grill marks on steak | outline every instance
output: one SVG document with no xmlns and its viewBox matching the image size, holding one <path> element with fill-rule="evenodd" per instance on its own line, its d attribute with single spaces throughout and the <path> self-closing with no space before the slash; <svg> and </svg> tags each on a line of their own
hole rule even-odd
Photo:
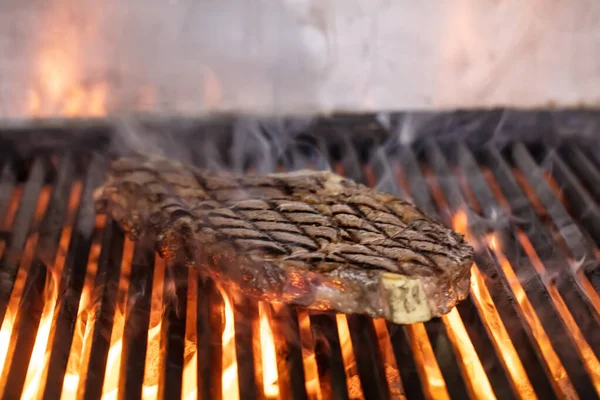
<svg viewBox="0 0 600 400">
<path fill-rule="evenodd" d="M 117 160 L 113 164 L 106 183 L 96 194 L 99 208 L 111 213 L 132 237 L 145 231 L 157 237 L 162 256 L 174 258 L 183 252 L 186 262 L 196 262 L 198 251 L 212 258 L 212 273 L 233 281 L 240 287 L 247 283 L 254 294 L 273 299 L 285 298 L 290 282 L 301 280 L 299 290 L 312 290 L 307 286 L 322 285 L 312 294 L 311 305 L 330 307 L 341 311 L 360 312 L 389 318 L 389 308 L 379 287 L 383 276 L 387 273 L 421 280 L 432 314 L 439 315 L 446 312 L 468 293 L 468 282 L 473 250 L 461 236 L 426 216 L 412 205 L 388 194 L 378 192 L 329 172 L 303 171 L 262 176 L 230 176 L 200 170 L 158 157 L 139 156 Z M 332 299 L 322 302 L 318 295 L 330 286 L 340 285 L 340 299 L 352 294 L 354 303 L 367 302 L 362 305 L 329 304 Z M 234 266 L 223 266 L 225 262 L 239 264 L 239 276 L 235 277 Z"/>
</svg>

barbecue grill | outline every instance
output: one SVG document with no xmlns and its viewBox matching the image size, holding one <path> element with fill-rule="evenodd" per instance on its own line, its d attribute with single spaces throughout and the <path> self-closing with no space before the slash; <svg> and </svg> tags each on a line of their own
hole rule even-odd
<svg viewBox="0 0 600 400">
<path fill-rule="evenodd" d="M 269 122 L 253 124 L 249 134 L 241 132 L 239 120 L 227 118 L 173 124 L 139 123 L 143 140 L 135 142 L 114 123 L 95 121 L 13 126 L 0 131 L 2 169 L 0 175 L 0 392 L 2 398 L 169 399 L 245 399 L 526 398 L 598 398 L 600 394 L 600 271 L 597 267 L 600 241 L 600 159 L 596 140 L 580 136 L 504 135 L 502 142 L 482 131 L 469 135 L 419 135 L 409 143 L 391 132 L 400 119 L 369 115 L 323 117 L 294 124 L 277 125 L 279 130 L 295 130 L 293 135 L 280 135 Z M 253 173 L 304 168 L 327 168 L 414 202 L 419 208 L 465 234 L 476 250 L 470 296 L 445 317 L 403 327 L 363 316 L 311 311 L 276 304 L 254 303 L 236 293 L 225 293 L 217 284 L 189 269 L 166 266 L 147 241 L 131 242 L 113 220 L 94 213 L 92 192 L 101 183 L 109 160 L 135 144 L 161 150 L 202 167 L 238 169 Z"/>
</svg>

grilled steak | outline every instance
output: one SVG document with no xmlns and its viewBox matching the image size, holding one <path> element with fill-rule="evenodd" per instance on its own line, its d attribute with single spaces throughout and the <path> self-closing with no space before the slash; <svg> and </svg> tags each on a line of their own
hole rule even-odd
<svg viewBox="0 0 600 400">
<path fill-rule="evenodd" d="M 256 176 L 235 176 L 204 171 L 156 156 L 136 156 L 113 161 L 106 183 L 95 194 L 98 210 L 109 213 L 133 239 L 144 233 L 154 240 L 159 254 L 171 263 L 195 264 L 218 281 L 259 299 L 289 303 L 319 309 L 331 309 L 346 313 L 361 313 L 399 323 L 424 321 L 447 312 L 468 294 L 473 250 L 460 235 L 425 215 L 412 205 L 385 193 L 381 193 L 329 172 L 303 171 Z"/>
</svg>

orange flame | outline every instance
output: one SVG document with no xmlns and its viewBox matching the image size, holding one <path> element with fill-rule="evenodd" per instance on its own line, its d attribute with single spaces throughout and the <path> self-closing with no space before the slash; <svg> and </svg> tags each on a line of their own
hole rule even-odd
<svg viewBox="0 0 600 400">
<path fill-rule="evenodd" d="M 197 376 L 198 366 L 196 321 L 197 321 L 197 270 L 190 267 L 188 275 L 188 290 L 185 339 L 184 365 L 182 381 L 182 394 L 181 398 L 185 400 L 191 400 L 197 398 Z"/>
<path fill-rule="evenodd" d="M 162 355 L 160 341 L 160 335 L 162 328 L 164 277 L 165 273 L 165 261 L 156 254 L 153 278 L 151 305 L 149 319 L 149 326 L 147 342 L 147 348 L 143 381 L 142 388 L 142 398 L 146 400 L 158 399 L 158 386 L 160 371 Z"/>
<path fill-rule="evenodd" d="M 566 326 L 570 337 L 573 341 L 587 371 L 590 376 L 597 393 L 600 393 L 600 364 L 570 313 L 557 288 L 553 283 L 546 280 L 545 285 L 556 309 Z M 568 395 L 574 394 L 574 390 L 570 381 L 565 375 L 564 368 L 553 351 L 547 353 L 543 350 L 548 365 L 554 378 L 553 384 L 557 390 Z M 517 237 L 536 271 L 542 276 L 546 275 L 545 268 L 528 238 L 523 231 L 517 230 Z M 538 215 L 542 216 L 546 214 L 546 210 L 530 184 L 520 171 L 513 170 L 516 178 L 521 187 L 533 205 Z M 510 205 L 503 193 L 492 173 L 486 169 L 484 175 L 490 188 L 504 209 L 510 212 Z M 489 245 L 496 255 L 502 267 L 510 276 L 514 276 L 514 272 L 509 262 L 502 253 L 496 237 L 492 235 L 488 239 Z M 598 297 L 584 273 L 577 275 L 580 284 L 595 308 L 599 302 Z M 531 307 L 528 303 L 524 292 L 515 276 L 513 280 L 517 289 L 512 288 L 521 306 L 527 308 Z M 539 346 L 545 348 L 552 344 L 543 342 Z M 550 176 L 546 176 L 552 187 L 553 183 Z M 542 327 L 541 326 L 533 331 L 539 330 L 543 333 Z M 532 323 L 540 322 L 533 319 Z M 543 340 L 547 340 L 544 333 Z M 561 245 L 561 239 L 557 242 Z"/>
<path fill-rule="evenodd" d="M 269 304 L 259 301 L 258 306 L 260 322 L 260 335 L 261 351 L 262 365 L 264 394 L 266 398 L 278 398 L 279 393 L 277 363 L 277 358 L 273 334 L 270 326 L 271 314 Z"/>
<path fill-rule="evenodd" d="M 27 109 L 28 115 L 32 117 L 62 116 L 71 117 L 79 116 L 86 117 L 94 117 L 106 115 L 106 100 L 108 88 L 105 82 L 84 85 L 78 82 L 79 64 L 71 51 L 66 51 L 62 45 L 58 48 L 46 48 L 40 52 L 37 71 L 40 88 L 29 90 Z"/>
<path fill-rule="evenodd" d="M 453 346 L 454 350 L 462 361 L 460 364 L 461 371 L 467 378 L 467 388 L 474 397 L 481 398 L 494 399 L 495 396 L 488 378 L 480 359 L 470 339 L 461 317 L 456 308 L 454 308 L 447 314 L 442 316 L 442 320 L 447 330 L 448 336 Z M 433 197 L 442 210 L 448 210 L 448 206 L 443 193 L 435 177 L 429 168 L 424 168 L 424 172 L 432 190 Z M 460 211 L 454 218 L 457 230 L 462 231 L 462 233 L 467 234 L 468 218 L 464 211 Z M 467 235 L 467 240 L 471 239 Z"/>
<path fill-rule="evenodd" d="M 569 310 L 555 284 L 546 282 L 546 286 L 553 302 L 561 318 L 567 327 L 567 331 L 579 354 L 597 392 L 600 396 L 600 363 L 584 336 Z M 517 233 L 519 240 L 537 272 L 542 275 L 546 275 L 546 271 L 544 266 L 531 243 L 525 233 L 519 230 Z"/>
<path fill-rule="evenodd" d="M 67 224 L 63 229 L 59 241 L 59 248 L 54 263 L 54 276 L 48 275 L 47 280 L 44 305 L 38 329 L 26 375 L 25 383 L 23 389 L 22 399 L 33 399 L 41 388 L 40 383 L 47 372 L 47 363 L 50 355 L 47 347 L 51 333 L 52 323 L 55 311 L 56 303 L 58 296 L 58 279 L 61 275 L 66 259 L 67 250 L 70 243 L 75 214 L 81 193 L 81 184 L 75 183 L 72 188 L 69 199 L 69 211 L 67 219 Z M 42 214 L 37 214 L 40 219 Z"/>
<path fill-rule="evenodd" d="M 471 290 L 473 300 L 484 322 L 486 328 L 494 346 L 510 376 L 513 387 L 519 394 L 521 398 L 528 399 L 536 399 L 537 397 L 514 346 L 502 321 L 498 313 L 485 284 L 484 279 L 477 266 L 472 269 Z"/>
<path fill-rule="evenodd" d="M 236 354 L 234 316 L 233 309 L 231 301 L 225 290 L 219 287 L 224 303 L 224 310 L 225 324 L 222 336 L 222 363 L 223 367 L 222 380 L 222 395 L 224 399 L 239 399 L 239 394 L 238 371 Z"/>
<path fill-rule="evenodd" d="M 378 339 L 379 346 L 384 364 L 385 373 L 392 398 L 404 398 L 404 392 L 401 380 L 390 337 L 388 333 L 387 325 L 385 320 L 381 318 L 372 320 Z"/>
<path fill-rule="evenodd" d="M 118 291 L 110 343 L 105 370 L 105 373 L 102 392 L 102 399 L 109 399 L 116 398 L 118 393 L 119 378 L 121 375 L 120 370 L 125 322 L 128 286 L 129 286 L 129 278 L 135 245 L 128 237 L 125 240 L 122 260 L 121 265 L 121 272 L 118 285 Z"/>
<path fill-rule="evenodd" d="M 440 369 L 424 325 L 422 322 L 405 326 L 408 335 L 412 351 L 414 355 L 417 367 L 417 371 L 420 377 L 424 391 L 429 398 L 442 400 L 450 399 L 446 384 Z"/>
<path fill-rule="evenodd" d="M 496 237 L 493 235 L 487 238 L 489 246 L 493 250 L 506 277 L 524 316 L 531 329 L 533 335 L 549 370 L 550 374 L 553 378 L 552 383 L 555 389 L 566 398 L 577 398 L 574 388 L 563 366 L 553 348 L 546 334 L 513 269 L 510 263 L 503 254 L 500 249 Z"/>
<path fill-rule="evenodd" d="M 474 398 L 496 399 L 486 374 L 471 341 L 461 318 L 456 308 L 453 308 L 450 312 L 442 317 L 443 322 L 447 329 L 449 339 L 452 343 L 455 350 L 460 356 L 461 361 L 460 365 L 464 374 L 468 376 L 468 387 Z"/>
<path fill-rule="evenodd" d="M 61 398 L 65 399 L 74 398 L 76 395 L 82 375 L 82 368 L 85 368 L 91 347 L 90 339 L 93 332 L 94 321 L 95 317 L 95 305 L 92 300 L 93 288 L 98 266 L 98 260 L 101 250 L 101 244 L 99 238 L 91 245 L 87 271 L 81 296 L 75 326 L 75 333 L 72 343 L 63 384 Z M 96 231 L 101 232 L 105 225 L 106 219 L 106 215 L 96 216 Z"/>
<path fill-rule="evenodd" d="M 316 357 L 314 350 L 314 339 L 311 331 L 309 315 L 307 311 L 298 309 L 297 312 L 302 349 L 303 363 L 305 374 L 305 386 L 309 399 L 322 400 Z"/>
<path fill-rule="evenodd" d="M 347 380 L 348 392 L 351 398 L 361 399 L 364 398 L 356 364 L 356 362 L 347 319 L 345 314 L 336 314 L 336 319 L 343 360 L 345 368 Z"/>
<path fill-rule="evenodd" d="M 535 392 L 526 374 L 523 366 L 521 362 L 503 323 L 497 311 L 494 303 L 485 285 L 484 279 L 477 265 L 474 264 L 472 269 L 471 286 L 471 297 L 478 311 L 484 322 L 489 335 L 505 367 L 508 371 L 514 389 L 517 390 L 522 398 L 532 399 L 536 398 Z M 453 216 L 453 226 L 455 230 L 465 235 L 469 241 L 470 235 L 467 229 L 468 221 L 467 215 L 462 209 Z"/>
</svg>

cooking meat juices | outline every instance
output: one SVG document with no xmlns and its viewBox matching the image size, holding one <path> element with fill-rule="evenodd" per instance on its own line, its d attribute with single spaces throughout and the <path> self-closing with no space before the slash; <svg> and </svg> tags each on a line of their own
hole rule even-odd
<svg viewBox="0 0 600 400">
<path fill-rule="evenodd" d="M 446 313 L 468 295 L 473 251 L 461 235 L 424 214 L 413 205 L 386 193 L 379 192 L 330 172 L 304 170 L 260 176 L 234 175 L 201 170 L 164 157 L 139 155 L 119 159 L 113 162 L 103 186 L 97 189 L 95 196 L 98 211 L 109 213 L 134 240 L 143 234 L 155 242 L 158 253 L 174 266 L 196 267 L 230 289 L 258 299 L 288 303 L 315 309 L 329 309 L 345 313 L 359 313 L 400 323 L 421 322 Z"/>
</svg>

